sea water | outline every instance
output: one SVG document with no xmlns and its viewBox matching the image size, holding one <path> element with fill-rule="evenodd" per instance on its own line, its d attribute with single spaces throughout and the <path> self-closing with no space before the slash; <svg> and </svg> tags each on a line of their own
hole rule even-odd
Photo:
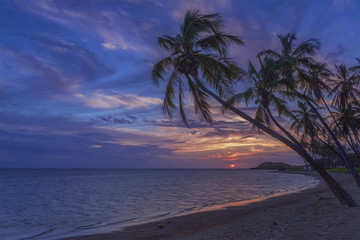
<svg viewBox="0 0 360 240">
<path fill-rule="evenodd" d="M 0 174 L 0 239 L 57 239 L 63 237 L 115 231 L 127 226 L 197 211 L 213 206 L 269 196 L 276 194 L 301 190 L 313 187 L 317 184 L 317 180 L 312 177 L 294 174 L 285 174 L 259 170 L 213 169 L 209 170 L 169 169 L 144 170 L 96 169 L 1 169 Z"/>
</svg>

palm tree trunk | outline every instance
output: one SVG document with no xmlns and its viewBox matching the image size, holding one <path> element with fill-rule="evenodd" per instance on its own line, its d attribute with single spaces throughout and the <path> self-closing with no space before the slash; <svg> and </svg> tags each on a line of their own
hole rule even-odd
<svg viewBox="0 0 360 240">
<path fill-rule="evenodd" d="M 326 183 L 330 189 L 341 203 L 345 204 L 351 207 L 358 206 L 355 202 L 347 192 L 326 172 L 322 167 L 318 165 L 306 151 L 304 152 L 288 139 L 254 119 L 245 113 L 238 109 L 228 103 L 211 91 L 204 87 L 198 79 L 196 79 L 199 87 L 207 94 L 239 116 L 243 118 L 271 136 L 282 142 L 286 145 L 292 149 L 305 159 L 310 165 L 313 168 L 319 173 Z M 189 78 L 188 74 L 186 78 Z"/>
<path fill-rule="evenodd" d="M 266 111 L 267 111 L 271 119 L 280 130 L 286 134 L 286 136 L 288 136 L 298 147 L 303 149 L 303 151 L 306 151 L 306 149 L 300 144 L 296 138 L 283 127 L 282 127 L 274 117 L 272 114 L 271 109 L 270 111 L 269 107 L 266 107 Z M 331 149 L 338 155 L 338 154 L 334 149 L 330 148 Z M 324 142 L 327 146 L 329 145 Z M 323 142 L 322 139 L 321 141 Z"/>
<path fill-rule="evenodd" d="M 325 128 L 335 143 L 339 150 L 341 155 L 345 162 L 345 164 L 350 171 L 355 180 L 358 187 L 360 188 L 360 177 L 354 166 L 354 165 L 350 159 L 348 157 L 345 151 L 341 145 L 339 141 L 333 132 L 325 121 L 320 114 L 313 105 L 307 98 L 306 100 L 307 104 L 309 105 L 312 110 L 318 117 Z"/>
<path fill-rule="evenodd" d="M 307 150 L 300 144 L 296 138 L 283 127 L 282 127 L 274 117 L 272 114 L 271 109 L 270 111 L 269 107 L 266 107 L 266 111 L 267 111 L 271 119 L 280 130 L 286 134 L 296 145 L 301 148 L 305 151 Z M 332 147 L 326 143 L 319 138 L 321 142 L 325 143 L 325 145 L 331 147 L 329 148 L 335 152 L 335 153 L 341 157 Z"/>
<path fill-rule="evenodd" d="M 280 130 L 298 147 L 303 149 L 303 151 L 306 151 L 304 147 L 298 142 L 299 141 L 283 127 L 282 127 L 274 117 L 272 114 L 272 113 L 268 106 L 265 107 L 265 108 L 271 119 Z"/>
<path fill-rule="evenodd" d="M 349 141 L 346 135 L 344 133 L 344 138 L 345 138 L 350 147 L 353 151 L 359 160 L 360 160 L 360 154 L 357 148 L 356 149 L 356 145 L 355 142 L 351 136 L 351 133 L 349 133 L 348 138 L 349 136 Z"/>
</svg>

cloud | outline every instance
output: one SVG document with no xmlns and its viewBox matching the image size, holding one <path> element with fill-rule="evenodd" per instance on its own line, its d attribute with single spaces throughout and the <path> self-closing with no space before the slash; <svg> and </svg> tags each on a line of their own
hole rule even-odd
<svg viewBox="0 0 360 240">
<path fill-rule="evenodd" d="M 110 42 L 106 42 L 108 43 L 103 43 L 102 46 L 108 49 L 112 50 L 116 50 L 118 47 Z"/>
<path fill-rule="evenodd" d="M 252 161 L 292 158 L 296 156 L 280 143 L 264 135 L 257 135 L 250 124 L 229 112 L 222 116 L 218 111 L 219 105 L 212 101 L 214 120 L 213 127 L 197 119 L 190 104 L 186 109 L 191 129 L 185 128 L 177 111 L 173 120 L 164 119 L 159 108 L 164 89 L 157 89 L 151 86 L 151 69 L 154 63 L 166 54 L 158 48 L 156 37 L 166 34 L 176 37 L 185 11 L 190 8 L 199 9 L 204 13 L 219 13 L 224 17 L 225 31 L 238 35 L 246 42 L 244 48 L 232 45 L 229 50 L 230 55 L 245 69 L 249 59 L 253 60 L 258 52 L 265 49 L 281 49 L 277 35 L 296 31 L 299 42 L 316 37 L 323 43 L 323 60 L 344 61 L 358 56 L 358 32 L 353 23 L 359 22 L 358 5 L 355 1 L 337 0 L 330 2 L 337 9 L 323 8 L 324 1 L 289 1 L 283 0 L 225 1 L 186 0 L 176 1 L 154 0 L 123 0 L 91 1 L 67 0 L 63 1 L 47 0 L 21 1 L 0 1 L 0 13 L 10 24 L 3 25 L 0 43 L 0 58 L 2 109 L 8 114 L 0 114 L 0 127 L 4 130 L 1 143 L 5 153 L 1 160 L 11 159 L 25 165 L 47 166 L 52 162 L 56 166 L 88 166 L 135 166 L 142 163 L 146 166 L 202 166 L 221 167 L 224 160 L 232 156 L 235 161 L 250 165 Z M 244 107 L 241 103 L 240 108 L 253 116 L 255 107 Z M 128 156 L 129 160 L 122 160 L 118 157 Z"/>
<path fill-rule="evenodd" d="M 93 120 L 97 121 L 101 121 L 102 123 L 111 124 L 131 124 L 135 122 L 136 118 L 134 118 L 130 116 L 127 117 L 129 118 L 118 118 L 110 116 L 104 117 L 101 116 L 96 119 Z"/>
<path fill-rule="evenodd" d="M 23 1 L 17 1 L 18 7 L 23 10 L 42 17 L 74 31 L 78 31 L 85 32 L 90 35 L 98 35 L 102 40 L 102 46 L 112 50 L 119 49 L 146 53 L 151 55 L 156 54 L 153 47 L 149 47 L 146 43 L 149 39 L 145 37 L 154 34 L 154 28 L 160 22 L 155 17 L 151 15 L 153 11 L 149 11 L 149 8 L 154 11 L 158 5 L 150 3 L 145 5 L 130 1 L 128 2 L 109 1 L 105 4 L 95 1 L 91 5 L 86 2 L 72 1 L 43 1 L 32 1 L 24 3 Z M 137 11 L 133 11 L 133 7 L 139 7 L 145 10 L 143 13 Z"/>
<path fill-rule="evenodd" d="M 338 44 L 336 47 L 336 50 L 328 53 L 326 56 L 326 59 L 332 62 L 337 63 L 341 60 L 344 55 L 345 51 L 346 53 L 346 49 L 342 44 Z"/>
<path fill-rule="evenodd" d="M 182 1 L 173 2 L 169 1 L 168 3 L 170 3 L 172 11 L 172 16 L 179 21 L 183 21 L 184 15 L 187 10 L 192 9 L 200 9 L 202 13 L 210 13 L 228 11 L 232 9 L 233 5 L 231 0 L 223 0 L 211 1 L 211 2 L 204 0 L 192 0 L 194 1 L 180 0 Z"/>
<path fill-rule="evenodd" d="M 134 94 L 121 94 L 114 92 L 92 91 L 85 94 L 79 93 L 74 93 L 74 98 L 90 107 L 100 109 L 114 109 L 118 108 L 123 107 L 130 109 L 141 108 L 146 108 L 152 105 L 158 105 L 162 103 L 162 100 L 158 98 L 147 97 Z"/>
<path fill-rule="evenodd" d="M 0 130 L 0 167 L 58 167 L 62 168 L 67 167 L 98 167 L 102 168 L 123 167 L 157 167 L 168 166 L 164 160 L 172 158 L 173 152 L 172 150 L 152 144 L 146 144 L 135 146 L 117 143 L 117 139 L 123 137 L 118 133 L 105 128 L 100 128 L 93 124 L 76 121 L 62 117 L 36 116 L 22 115 L 10 113 L 0 112 L 0 128 L 8 130 Z M 133 136 L 129 135 L 125 138 L 130 138 Z"/>
<path fill-rule="evenodd" d="M 0 49 L 3 53 L 2 57 L 7 62 L 8 68 L 16 70 L 16 74 L 12 74 L 2 80 L 2 89 L 3 101 L 12 105 L 21 105 L 25 101 L 28 108 L 44 105 L 50 100 L 54 101 L 69 98 L 78 87 L 88 82 L 93 82 L 104 77 L 112 74 L 113 70 L 101 62 L 94 53 L 75 43 L 70 42 L 55 38 L 41 37 L 42 38 L 31 36 L 28 41 L 34 44 L 32 49 L 20 49 L 15 46 L 0 44 Z"/>
</svg>

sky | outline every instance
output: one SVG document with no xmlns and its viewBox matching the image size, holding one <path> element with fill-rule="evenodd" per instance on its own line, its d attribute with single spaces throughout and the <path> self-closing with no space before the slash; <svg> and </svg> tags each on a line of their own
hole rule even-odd
<svg viewBox="0 0 360 240">
<path fill-rule="evenodd" d="M 316 58 L 331 65 L 343 63 L 349 65 L 355 64 L 355 58 L 360 57 L 359 32 L 360 18 L 360 2 L 356 0 L 251 0 L 208 0 L 58 0 L 0 0 L 0 168 L 227 168 L 231 163 L 240 168 L 253 167 L 264 161 L 282 161 L 299 165 L 304 162 L 287 147 L 268 136 L 260 134 L 242 119 L 230 114 L 222 115 L 214 101 L 212 112 L 215 123 L 211 126 L 198 119 L 193 113 L 191 102 L 187 101 L 186 107 L 190 128 L 185 126 L 177 113 L 172 120 L 162 114 L 161 105 L 164 95 L 165 83 L 157 87 L 152 83 L 151 74 L 153 65 L 168 54 L 157 45 L 157 37 L 164 35 L 175 36 L 178 32 L 186 9 L 200 9 L 204 14 L 219 13 L 224 17 L 225 31 L 243 38 L 245 46 L 230 46 L 230 57 L 245 69 L 249 60 L 254 60 L 257 53 L 265 49 L 279 50 L 278 34 L 296 33 L 299 42 L 314 38 L 320 39 L 321 49 Z M 252 116 L 255 107 L 239 106 Z"/>
</svg>

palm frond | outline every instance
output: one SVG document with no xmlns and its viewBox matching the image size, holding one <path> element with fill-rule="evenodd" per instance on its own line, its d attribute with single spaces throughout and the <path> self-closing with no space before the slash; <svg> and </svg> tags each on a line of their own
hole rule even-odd
<svg viewBox="0 0 360 240">
<path fill-rule="evenodd" d="M 209 103 L 208 102 L 208 95 L 200 89 L 198 85 L 195 83 L 188 77 L 188 83 L 190 91 L 192 94 L 192 96 L 194 104 L 195 113 L 201 116 L 204 120 L 210 124 L 212 124 L 213 120 L 211 114 L 211 107 Z M 193 76 L 193 78 L 197 78 L 197 76 Z"/>
<path fill-rule="evenodd" d="M 173 101 L 175 97 L 176 93 L 175 89 L 179 84 L 180 78 L 178 74 L 178 72 L 174 71 L 173 72 L 170 77 L 166 88 L 165 95 L 162 106 L 162 110 L 164 114 L 165 114 L 169 117 L 172 118 L 172 113 L 173 111 L 176 107 Z"/>
<path fill-rule="evenodd" d="M 166 71 L 171 69 L 172 67 L 173 61 L 172 57 L 167 57 L 161 60 L 153 66 L 152 75 L 152 79 L 154 83 L 157 86 L 159 84 L 159 80 L 165 80 L 164 77 L 164 73 L 165 75 Z"/>
<path fill-rule="evenodd" d="M 272 50 L 262 50 L 264 51 L 260 51 L 256 56 L 257 57 L 268 56 L 272 57 L 276 59 L 280 59 L 281 57 L 282 56 L 278 53 Z"/>
<path fill-rule="evenodd" d="M 195 46 L 199 47 L 204 50 L 207 51 L 216 51 L 221 55 L 219 56 L 223 56 L 227 55 L 226 49 L 228 45 L 232 44 L 233 43 L 241 46 L 245 44 L 244 43 L 239 37 L 232 35 L 220 32 L 217 32 L 213 34 L 205 37 L 206 38 L 202 38 L 195 43 Z"/>
<path fill-rule="evenodd" d="M 293 56 L 302 57 L 306 55 L 310 55 L 311 56 L 315 55 L 316 51 L 320 49 L 320 43 L 318 39 L 310 39 L 306 41 L 305 41 L 298 45 L 294 51 L 292 52 Z"/>
<path fill-rule="evenodd" d="M 165 49 L 170 52 L 181 52 L 181 42 L 179 42 L 177 38 L 170 37 L 170 36 L 165 35 L 163 36 L 158 38 L 158 43 L 160 47 Z"/>
<path fill-rule="evenodd" d="M 181 117 L 186 126 L 189 127 L 186 116 L 184 109 L 183 98 L 183 94 L 184 96 L 182 85 L 180 80 L 179 83 L 179 89 L 178 93 L 179 97 L 179 109 Z"/>
<path fill-rule="evenodd" d="M 227 97 L 233 94 L 233 86 L 244 74 L 243 70 L 237 66 L 232 62 L 226 59 L 219 58 L 215 58 L 211 55 L 199 54 L 195 54 L 195 59 L 199 62 L 199 66 L 201 70 L 203 75 L 202 77 L 205 81 L 209 83 L 210 87 L 213 87 L 219 95 L 221 97 Z"/>
<path fill-rule="evenodd" d="M 175 99 L 176 94 L 178 94 L 178 105 L 181 117 L 187 126 L 187 121 L 184 106 L 184 97 L 187 90 L 192 97 L 195 113 L 200 115 L 205 121 L 211 123 L 212 121 L 210 104 L 208 103 L 209 97 L 202 89 L 204 86 L 214 88 L 220 97 L 227 97 L 233 95 L 233 87 L 245 73 L 236 63 L 226 58 L 227 47 L 231 44 L 243 45 L 243 42 L 239 37 L 223 32 L 223 20 L 219 14 L 203 14 L 198 10 L 194 9 L 186 12 L 180 33 L 173 37 L 165 35 L 158 38 L 158 43 L 160 47 L 166 50 L 170 53 L 169 57 L 162 60 L 154 65 L 152 75 L 153 80 L 156 85 L 167 77 L 170 72 L 168 82 L 162 107 L 164 113 L 171 117 L 174 109 L 176 108 Z"/>
</svg>

